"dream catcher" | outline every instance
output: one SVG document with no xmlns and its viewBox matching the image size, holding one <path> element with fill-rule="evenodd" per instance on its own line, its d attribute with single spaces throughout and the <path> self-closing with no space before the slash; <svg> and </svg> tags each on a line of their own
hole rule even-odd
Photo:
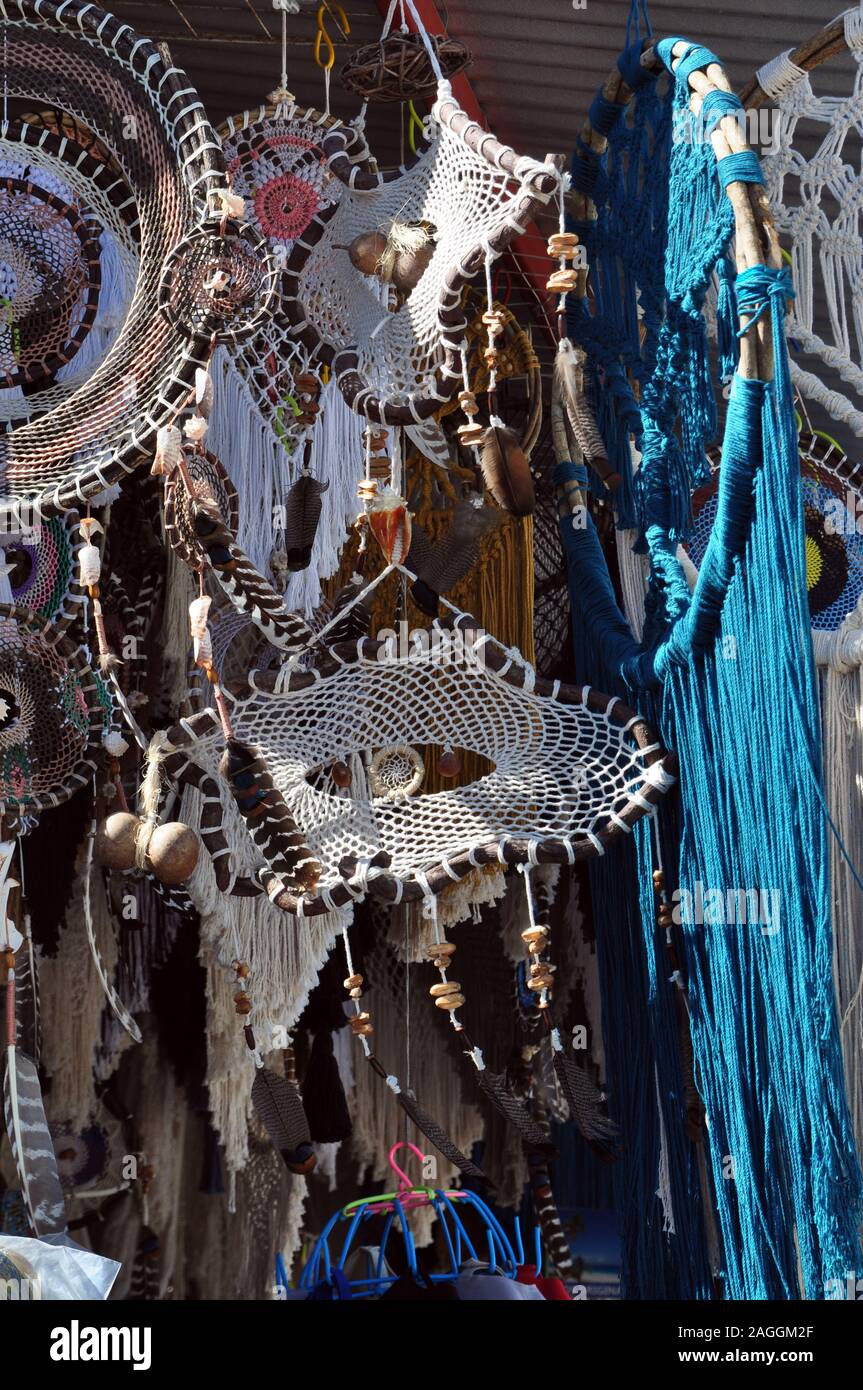
<svg viewBox="0 0 863 1390">
<path fill-rule="evenodd" d="M 45 265 L 32 325 L 22 317 L 9 342 L 19 372 L 74 371 L 73 356 L 92 324 L 100 282 L 93 241 L 103 227 L 111 232 L 115 248 L 125 257 L 125 282 L 137 288 L 106 356 L 79 381 L 38 393 L 38 414 L 28 407 L 16 417 L 21 423 L 1 444 L 6 493 L 64 510 L 95 494 L 139 464 L 149 453 L 158 428 L 171 420 L 191 392 L 195 368 L 207 360 L 213 333 L 233 339 L 252 330 L 273 293 L 274 271 L 260 257 L 252 229 L 218 222 L 224 175 L 214 136 L 182 73 L 167 69 L 157 49 L 96 7 L 69 3 L 50 20 L 38 5 L 20 3 L 5 25 L 5 83 L 9 96 L 38 97 L 79 121 L 111 154 L 111 164 L 58 138 L 45 126 L 4 126 L 1 156 L 30 168 L 29 182 L 38 190 L 43 168 L 73 194 L 69 212 L 51 223 L 53 240 L 67 248 L 72 274 L 62 294 L 31 229 L 17 248 L 3 250 L 4 274 L 24 313 L 37 288 L 32 273 L 37 260 Z M 60 212 L 46 197 L 61 196 L 50 189 L 26 195 L 46 218 Z M 158 298 L 165 313 L 153 313 Z M 132 124 L 136 138 L 124 137 Z"/>
<path fill-rule="evenodd" d="M 438 79 L 438 97 L 428 127 L 429 141 L 414 163 L 384 174 L 365 173 L 351 165 L 344 131 L 335 131 L 323 138 L 323 148 L 334 176 L 346 185 L 341 199 L 317 213 L 287 261 L 285 307 L 300 342 L 321 361 L 332 362 L 342 391 L 351 408 L 373 420 L 412 427 L 437 411 L 464 383 L 461 358 L 465 319 L 460 299 L 464 285 L 511 243 L 560 185 L 556 168 L 518 157 L 473 124 L 455 102 L 430 46 L 429 59 Z"/>
</svg>

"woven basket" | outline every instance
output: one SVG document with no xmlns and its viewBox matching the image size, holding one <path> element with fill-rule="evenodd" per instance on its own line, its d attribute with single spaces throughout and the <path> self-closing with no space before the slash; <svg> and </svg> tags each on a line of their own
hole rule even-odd
<svg viewBox="0 0 863 1390">
<path fill-rule="evenodd" d="M 436 93 L 437 82 L 424 41 L 419 34 L 396 32 L 377 43 L 359 48 L 341 70 L 339 77 L 344 87 L 370 102 L 403 102 Z M 444 78 L 449 79 L 472 62 L 472 54 L 462 43 L 446 36 L 431 36 L 430 41 L 434 48 Z"/>
</svg>

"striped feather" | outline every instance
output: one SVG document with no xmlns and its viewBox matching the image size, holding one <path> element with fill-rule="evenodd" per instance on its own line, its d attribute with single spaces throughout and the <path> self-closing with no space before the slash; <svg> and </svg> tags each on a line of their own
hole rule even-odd
<svg viewBox="0 0 863 1390">
<path fill-rule="evenodd" d="M 4 1116 L 12 1152 L 29 1218 L 35 1234 L 40 1237 L 66 1231 L 66 1208 L 53 1145 L 45 1115 L 38 1073 L 34 1061 L 14 1046 L 8 1046 L 6 1053 L 6 1066 L 4 1080 Z"/>
</svg>

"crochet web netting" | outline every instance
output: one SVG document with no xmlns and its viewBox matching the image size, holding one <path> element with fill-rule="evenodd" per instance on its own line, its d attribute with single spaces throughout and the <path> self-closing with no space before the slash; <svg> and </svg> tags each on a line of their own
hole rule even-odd
<svg viewBox="0 0 863 1390">
<path fill-rule="evenodd" d="M 10 565 L 9 580 L 14 602 L 55 623 L 61 618 L 68 620 L 80 606 L 82 599 L 76 577 L 75 553 L 79 544 L 71 532 L 78 519 L 76 514 L 70 513 L 63 517 L 44 519 L 31 535 L 24 535 L 7 543 L 4 550 L 5 562 Z"/>
<path fill-rule="evenodd" d="M 603 834 L 614 833 L 626 808 L 638 816 L 651 808 L 646 789 L 664 790 L 672 781 L 653 742 L 638 748 L 633 729 L 644 724 L 614 700 L 596 696 L 602 709 L 587 708 L 588 692 L 567 692 L 567 702 L 533 691 L 533 669 L 518 665 L 528 676 L 528 689 L 520 689 L 485 660 L 485 634 L 471 639 L 437 630 L 435 640 L 405 656 L 389 656 L 392 646 L 364 643 L 331 649 L 330 674 L 296 670 L 299 688 L 289 688 L 295 669 L 289 664 L 276 676 L 250 676 L 257 691 L 231 704 L 231 719 L 236 737 L 258 747 L 322 871 L 317 891 L 328 906 L 328 892 L 342 881 L 338 866 L 347 855 L 366 860 L 383 850 L 389 857 L 388 877 L 422 882 L 422 875 L 484 846 L 498 847 L 509 840 L 576 842 L 572 853 L 604 852 Z M 431 794 L 373 796 L 356 772 L 350 789 L 340 791 L 329 773 L 335 760 L 368 765 L 375 754 L 408 746 L 428 764 L 446 747 L 478 755 L 489 771 L 470 784 Z M 185 752 L 216 779 L 224 742 L 215 720 L 203 723 Z"/>
<path fill-rule="evenodd" d="M 863 591 L 863 531 L 858 524 L 859 468 L 850 463 L 835 443 L 826 437 L 806 433 L 800 439 L 801 487 L 805 519 L 806 579 L 810 614 L 813 632 L 836 633 L 856 607 Z M 709 485 L 695 493 L 693 499 L 693 527 L 685 548 L 696 569 L 700 568 L 716 517 L 718 494 L 718 472 Z"/>
<path fill-rule="evenodd" d="M 0 609 L 0 805 L 10 810 L 28 810 L 59 803 L 85 783 L 93 768 L 88 755 L 99 729 L 98 691 L 95 678 L 71 646 L 61 640 L 59 632 L 34 621 L 31 627 L 28 612 L 3 605 Z"/>
<path fill-rule="evenodd" d="M 451 99 L 444 83 L 427 126 L 429 142 L 412 166 L 372 190 L 345 189 L 323 233 L 299 273 L 299 296 L 304 314 L 322 340 L 334 349 L 353 348 L 358 352 L 359 372 L 379 396 L 402 401 L 427 389 L 443 358 L 439 309 L 448 271 L 463 265 L 475 248 L 517 225 L 517 205 L 531 178 L 550 169 L 528 158 L 518 162 L 516 179 L 477 153 L 439 116 L 444 101 Z M 376 230 L 387 231 L 393 221 L 410 224 L 427 223 L 435 242 L 431 260 L 405 301 L 393 311 L 381 299 L 379 287 L 353 267 L 345 249 L 358 235 Z"/>
<path fill-rule="evenodd" d="M 863 164 L 860 157 L 863 134 L 863 10 L 849 9 L 844 16 L 845 38 L 853 59 L 853 78 L 850 90 L 843 70 L 840 94 L 818 94 L 810 76 L 792 63 L 786 51 L 757 72 L 758 83 L 780 110 L 780 119 L 771 146 L 762 157 L 765 185 L 783 246 L 790 251 L 796 298 L 790 303 L 786 323 L 791 346 L 791 376 L 798 390 L 859 436 L 863 436 L 863 250 L 860 219 L 863 208 Z"/>
<path fill-rule="evenodd" d="M 69 360 L 79 348 L 95 315 L 99 292 L 97 228 L 89 228 L 73 209 L 32 183 L 8 178 L 0 182 L 0 293 L 6 313 L 0 319 L 0 383 L 6 387 L 40 379 Z"/>
<path fill-rule="evenodd" d="M 62 17 L 53 20 L 23 0 L 8 11 L 4 32 L 6 88 L 10 97 L 68 112 L 94 134 L 111 155 L 111 165 L 88 156 L 73 161 L 56 155 L 61 142 L 48 129 L 9 127 L 0 157 L 39 169 L 46 167 L 111 234 L 126 273 L 132 269 L 131 241 L 139 241 L 141 256 L 129 310 L 111 348 L 75 390 L 53 388 L 38 401 L 39 418 L 25 411 L 22 426 L 0 441 L 0 476 L 4 492 L 13 496 L 36 495 L 58 507 L 71 505 L 84 490 L 90 496 L 140 461 L 156 427 L 172 414 L 171 401 L 193 372 L 192 349 L 156 309 L 160 273 L 167 254 L 180 242 L 193 219 L 206 211 L 206 198 L 219 175 L 211 173 L 215 140 L 188 83 L 186 105 L 178 101 L 177 69 L 168 79 L 158 51 L 91 7 L 61 7 Z M 20 419 L 15 406 L 5 405 L 6 418 Z"/>
<path fill-rule="evenodd" d="M 74 206 L 97 242 L 99 285 L 96 311 L 87 335 L 67 365 L 55 364 L 50 377 L 43 376 L 39 392 L 25 395 L 18 386 L 0 388 L 0 429 L 13 430 L 37 415 L 45 415 L 69 397 L 98 366 L 116 338 L 128 310 L 138 272 L 138 224 L 131 209 L 114 207 L 108 190 L 118 175 L 101 177 L 98 181 L 89 177 L 87 169 L 75 168 L 82 149 L 70 139 L 63 147 L 47 132 L 43 132 L 44 144 L 35 146 L 31 142 L 41 137 L 26 123 L 11 126 L 0 142 L 0 177 L 20 179 L 24 176 L 41 191 Z M 69 306 L 73 314 L 81 313 L 80 297 Z M 19 257 L 27 253 L 20 243 L 15 249 Z"/>
</svg>

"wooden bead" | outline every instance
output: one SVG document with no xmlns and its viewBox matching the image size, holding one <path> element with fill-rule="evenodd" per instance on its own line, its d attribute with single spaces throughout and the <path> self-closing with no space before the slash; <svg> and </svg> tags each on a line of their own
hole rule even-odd
<svg viewBox="0 0 863 1390">
<path fill-rule="evenodd" d="M 95 846 L 95 852 L 98 862 L 106 868 L 124 871 L 135 867 L 137 838 L 143 826 L 143 822 L 138 817 L 127 812 L 115 812 L 107 818 L 97 831 Z"/>
<path fill-rule="evenodd" d="M 200 847 L 198 836 L 190 827 L 179 822 L 170 822 L 157 827 L 150 838 L 147 850 L 147 861 L 156 877 L 166 886 L 180 886 L 190 878 L 198 862 Z"/>
<path fill-rule="evenodd" d="M 458 993 L 435 998 L 435 1003 L 436 1007 L 445 1009 L 451 1012 L 465 1004 L 465 998 L 462 994 Z"/>
<path fill-rule="evenodd" d="M 343 982 L 343 987 L 347 990 L 359 987 L 363 982 L 364 977 L 358 973 L 354 973 L 347 977 Z"/>
<path fill-rule="evenodd" d="M 450 942 L 442 941 L 433 944 L 426 948 L 424 954 L 430 958 L 451 956 L 455 954 L 456 950 L 456 946 Z"/>
<path fill-rule="evenodd" d="M 548 927 L 541 925 L 537 925 L 526 928 L 521 934 L 522 939 L 531 951 L 533 951 L 541 947 L 548 935 Z"/>
<path fill-rule="evenodd" d="M 460 444 L 465 447 L 471 447 L 479 444 L 482 440 L 485 432 L 483 426 L 478 423 L 467 423 L 458 427 L 457 433 Z"/>
<path fill-rule="evenodd" d="M 237 997 L 235 1000 L 235 1013 L 240 1016 L 245 1016 L 251 1013 L 252 1007 L 251 999 L 247 996 L 243 997 Z"/>
<path fill-rule="evenodd" d="M 575 290 L 578 282 L 577 272 L 571 268 L 566 269 L 560 269 L 552 273 L 547 282 L 546 288 L 550 293 L 565 294 Z"/>
<path fill-rule="evenodd" d="M 388 433 L 384 430 L 379 430 L 367 429 L 363 434 L 364 441 L 368 443 L 373 452 L 378 452 L 385 448 L 388 442 Z"/>
<path fill-rule="evenodd" d="M 392 461 L 390 457 L 380 454 L 372 457 L 369 462 L 369 472 L 371 477 L 377 480 L 385 481 L 389 478 L 392 468 Z"/>
<path fill-rule="evenodd" d="M 332 764 L 330 771 L 331 778 L 338 787 L 343 788 L 350 787 L 352 780 L 352 773 L 350 768 L 344 761 L 338 760 Z"/>
<path fill-rule="evenodd" d="M 351 1000 L 357 1000 L 362 997 L 362 987 L 358 986 L 349 990 L 349 996 Z"/>
<path fill-rule="evenodd" d="M 299 374 L 295 379 L 294 385 L 297 391 L 301 393 L 316 395 L 320 392 L 321 386 L 319 379 L 314 374 L 305 372 Z"/>
<path fill-rule="evenodd" d="M 505 329 L 505 322 L 503 314 L 497 310 L 488 310 L 482 316 L 482 322 L 486 327 L 490 337 L 496 337 L 502 335 Z"/>
<path fill-rule="evenodd" d="M 372 478 L 368 479 L 363 478 L 359 482 L 357 488 L 357 497 L 364 501 L 372 501 L 377 496 L 378 488 L 378 484 L 376 480 Z"/>
<path fill-rule="evenodd" d="M 368 1013 L 363 1013 L 358 1014 L 350 1020 L 350 1026 L 352 1031 L 355 1036 L 368 1036 L 374 1031 Z"/>
<path fill-rule="evenodd" d="M 662 869 L 658 869 L 653 871 L 652 879 L 654 888 L 657 891 L 661 890 L 664 886 L 664 873 Z"/>
<path fill-rule="evenodd" d="M 553 233 L 549 238 L 547 249 L 548 255 L 553 258 L 565 257 L 569 259 L 573 259 L 578 241 L 577 235 L 571 232 Z"/>
<path fill-rule="evenodd" d="M 238 977 L 243 979 L 248 977 L 250 973 L 250 967 L 245 963 L 238 963 L 235 967 L 235 971 Z"/>
<path fill-rule="evenodd" d="M 452 750 L 445 750 L 438 760 L 437 766 L 439 774 L 443 777 L 450 778 L 457 776 L 461 769 L 461 760 L 458 754 Z"/>
<path fill-rule="evenodd" d="M 474 392 L 469 390 L 463 390 L 458 397 L 459 404 L 466 415 L 473 416 L 479 413 L 479 407 Z"/>
<path fill-rule="evenodd" d="M 451 994 L 460 992 L 461 988 L 460 983 L 453 981 L 442 981 L 431 986 L 429 992 L 432 997 L 436 999 Z"/>
</svg>

